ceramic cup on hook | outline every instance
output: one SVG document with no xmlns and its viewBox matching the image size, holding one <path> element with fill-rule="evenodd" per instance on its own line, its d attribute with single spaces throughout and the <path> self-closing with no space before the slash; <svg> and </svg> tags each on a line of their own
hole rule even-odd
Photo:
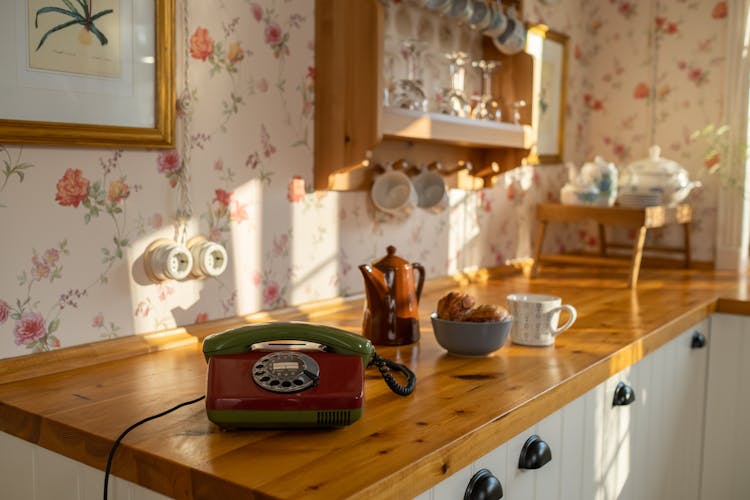
<svg viewBox="0 0 750 500">
<path fill-rule="evenodd" d="M 473 15 L 474 6 L 472 0 L 451 0 L 451 9 L 446 13 L 451 17 L 459 21 L 468 23 Z"/>
<path fill-rule="evenodd" d="M 371 199 L 375 207 L 382 212 L 399 217 L 409 215 L 417 205 L 418 200 L 416 191 L 408 175 L 402 171 L 394 168 L 393 164 L 390 163 L 385 166 L 383 173 L 376 176 L 373 183 L 370 193 Z"/>
<path fill-rule="evenodd" d="M 451 0 L 420 0 L 417 4 L 424 8 L 431 11 L 442 11 L 451 4 Z"/>
<path fill-rule="evenodd" d="M 417 194 L 417 206 L 427 211 L 434 213 L 439 213 L 445 210 L 449 206 L 448 189 L 444 177 L 437 170 L 437 165 L 433 164 L 435 168 L 430 168 L 425 165 L 419 166 L 419 172 L 411 180 Z"/>
<path fill-rule="evenodd" d="M 493 39 L 503 33 L 507 29 L 508 20 L 503 12 L 502 5 L 499 1 L 490 3 L 489 7 L 491 16 L 489 24 L 485 29 L 479 31 L 484 35 L 493 38 Z"/>
<path fill-rule="evenodd" d="M 504 54 L 509 55 L 513 55 L 524 50 L 526 42 L 526 29 L 524 21 L 517 18 L 515 8 L 511 7 L 508 11 L 507 22 L 507 28 L 499 35 L 492 37 L 493 42 L 497 49 Z"/>
<path fill-rule="evenodd" d="M 468 22 L 470 27 L 481 32 L 489 28 L 494 19 L 494 11 L 490 5 L 484 0 L 472 0 L 472 9 L 473 9 L 471 17 Z"/>
</svg>

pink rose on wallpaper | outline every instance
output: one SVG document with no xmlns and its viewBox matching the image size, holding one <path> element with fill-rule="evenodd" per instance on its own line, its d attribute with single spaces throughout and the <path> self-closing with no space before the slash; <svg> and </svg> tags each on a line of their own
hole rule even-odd
<svg viewBox="0 0 750 500">
<path fill-rule="evenodd" d="M 47 262 L 40 258 L 35 254 L 32 258 L 32 267 L 31 272 L 32 280 L 39 281 L 48 277 L 50 273 L 50 268 Z"/>
<path fill-rule="evenodd" d="M 637 99 L 643 99 L 649 97 L 650 91 L 649 87 L 646 83 L 642 82 L 637 84 L 634 90 L 633 96 Z"/>
<path fill-rule="evenodd" d="M 278 284 L 274 281 L 269 281 L 266 285 L 263 292 L 263 298 L 264 304 L 270 304 L 274 302 L 279 299 L 280 293 L 280 288 Z"/>
<path fill-rule="evenodd" d="M 288 186 L 288 190 L 287 195 L 288 201 L 292 203 L 296 203 L 300 201 L 304 198 L 305 194 L 305 184 L 304 179 L 300 176 L 293 176 L 290 180 Z"/>
<path fill-rule="evenodd" d="M 121 180 L 115 180 L 110 183 L 107 198 L 112 204 L 116 204 L 128 197 L 130 192 L 129 190 L 129 186 Z"/>
<path fill-rule="evenodd" d="M 43 316 L 37 312 L 24 312 L 16 323 L 14 330 L 15 341 L 16 345 L 24 345 L 28 346 L 44 336 L 46 332 L 45 322 Z"/>
<path fill-rule="evenodd" d="M 198 27 L 195 32 L 190 38 L 190 53 L 193 58 L 205 61 L 207 57 L 212 56 L 214 49 L 214 41 L 210 36 L 207 29 L 200 27 Z"/>
<path fill-rule="evenodd" d="M 50 248 L 44 252 L 43 257 L 44 261 L 51 266 L 53 266 L 60 260 L 60 255 L 59 251 L 55 248 Z"/>
<path fill-rule="evenodd" d="M 601 100 L 595 98 L 590 94 L 586 94 L 583 96 L 584 100 L 584 104 L 589 108 L 593 110 L 603 110 L 603 104 Z"/>
<path fill-rule="evenodd" d="M 261 78 L 256 84 L 256 90 L 261 93 L 264 93 L 268 91 L 269 87 L 268 81 L 264 78 Z"/>
<path fill-rule="evenodd" d="M 99 313 L 93 318 L 91 326 L 94 328 L 100 328 L 103 326 L 104 322 L 104 318 L 102 313 Z"/>
<path fill-rule="evenodd" d="M 257 271 L 255 271 L 252 276 L 252 282 L 254 286 L 258 286 L 261 284 L 262 278 L 259 272 Z"/>
<path fill-rule="evenodd" d="M 256 21 L 261 21 L 261 20 L 263 16 L 263 12 L 262 8 L 259 4 L 255 3 L 253 3 L 252 5 L 251 3 L 251 8 L 252 14 Z"/>
<path fill-rule="evenodd" d="M 728 11 L 727 5 L 726 1 L 721 1 L 716 4 L 712 10 L 712 18 L 717 19 L 722 19 L 727 17 Z"/>
<path fill-rule="evenodd" d="M 218 203 L 221 207 L 228 207 L 231 201 L 232 196 L 232 192 L 228 192 L 222 189 L 215 189 L 215 197 L 213 201 Z"/>
<path fill-rule="evenodd" d="M 635 6 L 632 2 L 624 1 L 619 3 L 618 12 L 626 17 L 631 17 L 635 12 Z"/>
<path fill-rule="evenodd" d="M 88 198 L 88 191 L 90 183 L 83 175 L 81 169 L 67 169 L 62 178 L 56 183 L 57 190 L 55 200 L 62 206 L 69 206 L 78 207 L 80 203 Z"/>
<path fill-rule="evenodd" d="M 6 322 L 9 316 L 10 308 L 9 304 L 5 301 L 4 300 L 0 300 L 0 324 L 2 324 Z"/>
<path fill-rule="evenodd" d="M 234 42 L 229 45 L 227 51 L 227 61 L 231 64 L 236 64 L 244 59 L 244 52 L 241 47 L 240 42 Z"/>
<path fill-rule="evenodd" d="M 181 168 L 179 153 L 175 150 L 168 150 L 170 151 L 161 152 L 157 158 L 157 168 L 159 173 L 168 174 L 177 173 Z"/>
<path fill-rule="evenodd" d="M 208 313 L 204 312 L 200 313 L 198 313 L 195 319 L 194 323 L 199 324 L 197 323 L 202 323 L 208 321 L 209 318 Z"/>
<path fill-rule="evenodd" d="M 277 45 L 281 42 L 282 38 L 282 31 L 279 25 L 275 22 L 271 22 L 266 26 L 265 31 L 265 40 L 267 44 L 272 45 Z"/>
</svg>

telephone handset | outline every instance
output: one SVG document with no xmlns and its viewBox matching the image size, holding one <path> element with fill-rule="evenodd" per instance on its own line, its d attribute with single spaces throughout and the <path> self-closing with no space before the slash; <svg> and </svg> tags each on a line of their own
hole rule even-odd
<svg viewBox="0 0 750 500">
<path fill-rule="evenodd" d="M 278 322 L 245 326 L 208 336 L 203 343 L 203 351 L 209 365 L 206 401 L 206 408 L 210 420 L 225 428 L 256 427 L 340 427 L 350 424 L 361 416 L 363 406 L 364 369 L 372 363 L 378 368 L 390 388 L 399 395 L 406 396 L 413 391 L 417 379 L 408 367 L 379 357 L 369 339 L 334 327 L 300 322 Z M 390 372 L 391 368 L 406 375 L 407 385 L 400 384 Z"/>
</svg>

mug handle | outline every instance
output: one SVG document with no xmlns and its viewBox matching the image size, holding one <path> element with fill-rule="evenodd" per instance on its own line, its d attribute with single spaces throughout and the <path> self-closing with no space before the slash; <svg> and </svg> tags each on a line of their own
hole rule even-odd
<svg viewBox="0 0 750 500">
<path fill-rule="evenodd" d="M 575 308 L 571 305 L 564 304 L 558 307 L 552 309 L 547 313 L 550 314 L 550 330 L 553 336 L 556 336 L 561 333 L 568 329 L 576 321 L 577 317 L 577 312 Z M 560 327 L 556 328 L 552 323 L 552 319 L 555 312 L 563 311 L 563 310 L 567 311 L 570 316 L 565 324 Z"/>
</svg>

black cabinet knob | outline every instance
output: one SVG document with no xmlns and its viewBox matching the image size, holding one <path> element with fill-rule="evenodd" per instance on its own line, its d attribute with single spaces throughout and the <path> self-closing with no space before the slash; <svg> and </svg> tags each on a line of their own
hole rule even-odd
<svg viewBox="0 0 750 500">
<path fill-rule="evenodd" d="M 706 343 L 706 336 L 697 331 L 693 333 L 691 344 L 691 349 L 697 349 L 705 347 Z"/>
<path fill-rule="evenodd" d="M 635 392 L 631 387 L 626 384 L 619 381 L 615 389 L 614 394 L 612 406 L 626 406 L 632 404 L 635 400 Z"/>
<path fill-rule="evenodd" d="M 539 469 L 547 463 L 550 462 L 552 457 L 550 448 L 546 442 L 541 439 L 538 435 L 533 435 L 528 438 L 523 447 L 519 459 L 519 463 L 518 467 L 521 469 Z"/>
<path fill-rule="evenodd" d="M 464 500 L 497 500 L 503 498 L 503 490 L 500 482 L 488 469 L 481 469 L 471 478 L 464 495 Z"/>
</svg>

